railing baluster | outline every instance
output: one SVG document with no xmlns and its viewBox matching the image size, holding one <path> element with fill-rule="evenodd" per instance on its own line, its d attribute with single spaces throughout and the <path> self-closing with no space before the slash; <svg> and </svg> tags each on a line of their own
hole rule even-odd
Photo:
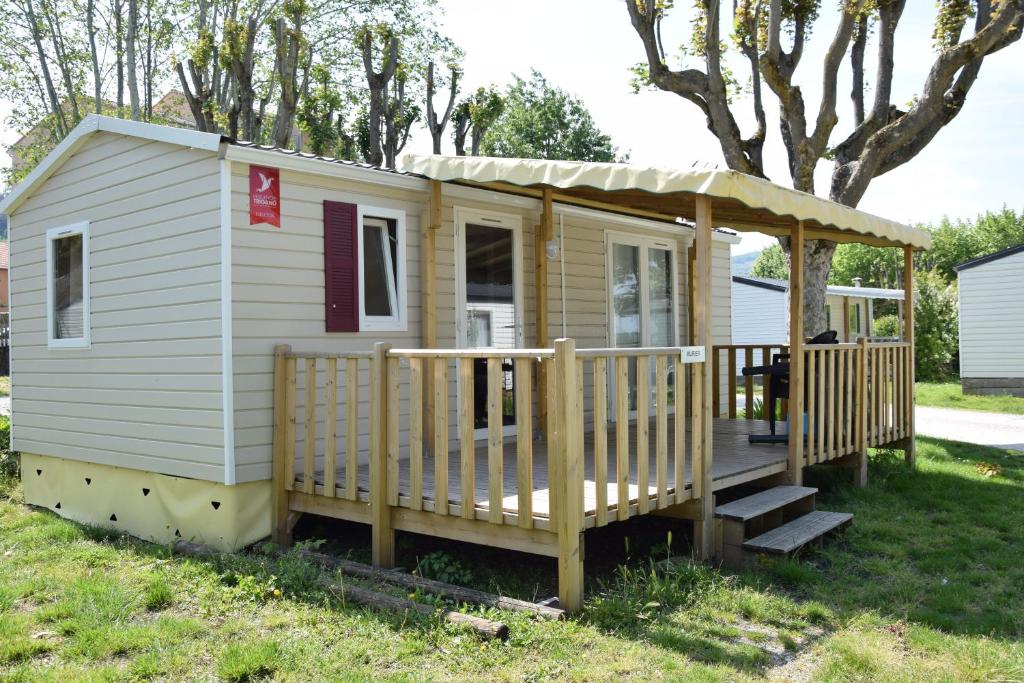
<svg viewBox="0 0 1024 683">
<path fill-rule="evenodd" d="M 705 388 L 704 371 L 705 366 L 701 363 L 691 364 L 692 371 L 691 382 L 692 386 L 691 399 L 691 486 L 692 498 L 699 499 L 704 495 L 702 471 L 704 466 L 703 448 L 704 434 L 704 416 L 702 408 Z"/>
<path fill-rule="evenodd" d="M 399 359 L 395 357 L 388 357 L 388 382 L 386 407 L 387 413 L 386 419 L 387 425 L 387 462 L 388 504 L 392 506 L 398 506 L 399 500 L 400 417 L 400 372 Z"/>
<path fill-rule="evenodd" d="M 737 387 L 737 380 L 736 376 L 737 370 L 737 349 L 733 348 L 729 348 L 727 352 L 728 380 L 728 388 L 729 392 L 728 401 L 728 414 L 730 419 L 736 419 L 737 415 L 737 401 L 736 397 Z"/>
<path fill-rule="evenodd" d="M 744 375 L 745 417 L 748 420 L 753 420 L 753 396 L 754 392 L 753 387 L 754 383 L 754 379 L 752 375 Z M 745 348 L 744 366 L 745 368 L 753 366 L 754 349 L 751 347 Z"/>
<path fill-rule="evenodd" d="M 409 425 L 409 473 L 410 509 L 418 511 L 422 510 L 423 496 L 423 360 L 418 358 L 409 358 L 409 388 L 410 396 Z"/>
<path fill-rule="evenodd" d="M 325 376 L 325 437 L 324 460 L 324 495 L 328 497 L 335 497 L 336 493 L 337 440 L 337 358 L 331 357 L 326 359 Z"/>
<path fill-rule="evenodd" d="M 720 417 L 721 398 L 720 377 L 720 349 L 716 347 L 712 347 L 712 385 L 711 389 L 713 398 L 712 417 Z"/>
<path fill-rule="evenodd" d="M 835 423 L 833 435 L 830 441 L 833 457 L 841 457 L 845 452 L 846 417 L 845 411 L 846 405 L 846 387 L 845 383 L 846 375 L 846 349 L 840 349 L 834 352 L 836 364 L 832 391 L 836 396 L 837 406 L 832 413 Z"/>
<path fill-rule="evenodd" d="M 305 427 L 304 444 L 303 483 L 303 492 L 310 494 L 314 492 L 315 480 L 316 445 L 316 358 L 307 358 L 305 364 L 305 388 L 304 423 Z"/>
<path fill-rule="evenodd" d="M 649 510 L 649 408 L 650 394 L 649 383 L 650 379 L 648 357 L 643 355 L 636 357 L 637 368 L 636 419 L 637 484 L 638 490 L 638 514 L 646 514 Z"/>
<path fill-rule="evenodd" d="M 296 366 L 297 362 L 295 357 L 288 357 L 286 361 L 286 401 L 285 444 L 286 453 L 285 466 L 285 488 L 289 491 L 294 490 L 296 455 L 295 433 L 296 429 L 296 394 L 297 390 L 296 373 Z"/>
<path fill-rule="evenodd" d="M 533 491 L 532 448 L 532 416 L 531 405 L 532 397 L 531 374 L 531 359 L 517 358 L 514 362 L 514 379 L 517 461 L 518 525 L 523 528 L 533 528 L 532 496 Z"/>
<path fill-rule="evenodd" d="M 359 397 L 358 393 L 359 385 L 359 362 L 357 358 L 347 358 L 346 364 L 346 498 L 355 501 L 358 496 L 358 448 L 359 440 L 358 417 Z"/>
<path fill-rule="evenodd" d="M 824 438 L 827 427 L 824 423 L 827 419 L 826 409 L 825 382 L 827 374 L 825 350 L 818 350 L 816 363 L 817 377 L 817 389 L 816 394 L 819 425 L 816 431 L 818 441 L 816 451 L 816 458 L 815 462 L 821 462 L 826 459 L 825 444 Z"/>
<path fill-rule="evenodd" d="M 770 378 L 767 376 L 762 376 L 762 419 L 768 420 L 768 412 L 772 406 L 772 400 L 770 388 Z M 761 365 L 766 366 L 771 364 L 772 360 L 772 347 L 762 347 L 761 352 L 762 356 L 761 361 Z M 748 405 L 748 412 L 752 413 L 752 403 Z"/>
<path fill-rule="evenodd" d="M 434 513 L 441 515 L 448 515 L 448 410 L 447 357 L 435 358 L 433 362 L 434 413 L 434 457 L 435 461 L 434 484 Z"/>
<path fill-rule="evenodd" d="M 501 524 L 503 520 L 503 430 L 502 407 L 502 376 L 501 359 L 491 357 L 486 360 L 487 370 L 488 450 L 488 479 L 489 521 L 496 524 Z"/>
<path fill-rule="evenodd" d="M 805 465 L 814 464 L 815 440 L 816 427 L 815 423 L 816 411 L 816 402 L 812 392 L 808 397 L 805 408 L 807 424 Z M 806 360 L 804 373 L 806 387 L 813 389 L 816 385 L 816 353 L 813 349 L 805 350 Z M 795 429 L 800 429 L 799 422 L 804 416 L 796 415 L 795 419 L 798 423 Z M 792 391 L 803 391 L 803 387 L 791 387 Z"/>
<path fill-rule="evenodd" d="M 593 385 L 594 407 L 593 411 L 594 431 L 594 465 L 596 508 L 596 526 L 602 526 L 608 523 L 607 467 L 608 463 L 607 440 L 607 358 L 593 358 Z"/>
<path fill-rule="evenodd" d="M 629 480 L 630 476 L 629 459 L 630 455 L 628 386 L 629 382 L 628 358 L 619 355 L 616 359 L 616 468 L 617 494 L 617 519 L 621 521 L 629 518 Z"/>
<path fill-rule="evenodd" d="M 836 394 L 837 383 L 836 378 L 836 351 L 832 349 L 822 350 L 826 366 L 826 373 L 823 383 L 826 387 L 823 392 L 827 394 L 826 400 L 827 404 L 825 415 L 825 443 L 826 447 L 821 453 L 823 461 L 835 458 L 835 450 Z"/>
<path fill-rule="evenodd" d="M 673 361 L 675 370 L 674 401 L 675 416 L 674 425 L 675 429 L 674 440 L 674 475 L 675 503 L 681 503 L 688 499 L 685 490 L 685 470 L 686 420 L 687 416 L 686 403 L 686 381 L 687 365 L 683 363 L 680 355 L 675 355 Z"/>
<path fill-rule="evenodd" d="M 460 406 L 459 410 L 460 430 L 460 480 L 461 516 L 466 519 L 475 519 L 476 496 L 475 467 L 475 454 L 474 358 L 459 358 L 459 384 Z"/>
<path fill-rule="evenodd" d="M 668 358 L 659 354 L 656 358 L 656 468 L 657 505 L 660 509 L 668 506 L 668 499 L 667 472 L 668 466 L 668 427 L 667 423 L 668 405 Z"/>
</svg>

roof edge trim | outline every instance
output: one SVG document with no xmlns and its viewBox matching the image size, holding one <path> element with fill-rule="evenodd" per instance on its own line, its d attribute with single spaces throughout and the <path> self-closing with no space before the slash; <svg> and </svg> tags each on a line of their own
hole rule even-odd
<svg viewBox="0 0 1024 683">
<path fill-rule="evenodd" d="M 93 114 L 89 114 L 17 185 L 0 202 L 0 213 L 9 214 L 17 209 L 19 205 L 31 196 L 33 190 L 53 174 L 64 160 L 78 150 L 92 134 L 100 131 L 179 145 L 214 152 L 218 150 L 222 136 L 215 133 L 209 133 Z"/>
<path fill-rule="evenodd" d="M 954 271 L 958 273 L 964 270 L 966 270 L 1013 255 L 1020 252 L 1024 251 L 1024 243 L 970 260 L 958 265 L 954 266 Z"/>
</svg>

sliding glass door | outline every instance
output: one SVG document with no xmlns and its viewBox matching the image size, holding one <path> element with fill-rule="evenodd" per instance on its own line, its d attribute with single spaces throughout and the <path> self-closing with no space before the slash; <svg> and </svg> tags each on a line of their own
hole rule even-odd
<svg viewBox="0 0 1024 683">
<path fill-rule="evenodd" d="M 666 241 L 623 234 L 609 233 L 607 239 L 607 277 L 609 285 L 609 335 L 612 346 L 622 348 L 675 346 L 678 342 L 678 325 L 675 244 Z M 636 409 L 636 364 L 631 364 L 629 372 L 629 397 L 631 411 Z M 657 386 L 652 375 L 651 387 Z"/>
</svg>

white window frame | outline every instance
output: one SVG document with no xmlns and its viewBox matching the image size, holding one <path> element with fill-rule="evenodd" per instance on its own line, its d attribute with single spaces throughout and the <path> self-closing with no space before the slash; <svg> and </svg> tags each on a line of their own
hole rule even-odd
<svg viewBox="0 0 1024 683">
<path fill-rule="evenodd" d="M 658 237 L 605 230 L 605 268 L 608 324 L 607 329 L 608 347 L 617 347 L 614 332 L 614 299 L 612 290 L 613 274 L 613 245 L 617 244 L 639 248 L 640 265 L 645 268 L 648 264 L 648 249 L 653 248 L 667 251 L 671 254 L 673 279 L 672 286 L 672 346 L 677 346 L 680 338 L 679 323 L 679 275 L 678 246 L 677 242 Z M 640 281 L 640 318 L 641 347 L 647 346 L 650 333 L 649 278 L 645 276 Z"/>
<path fill-rule="evenodd" d="M 46 234 L 47 325 L 48 347 L 57 349 L 66 348 L 91 348 L 91 313 L 89 243 L 89 225 L 87 221 L 49 229 Z M 54 319 L 55 314 L 54 259 L 54 245 L 57 240 L 77 234 L 82 235 L 82 256 L 83 336 L 76 338 L 55 338 Z"/>
<path fill-rule="evenodd" d="M 389 208 L 363 205 L 357 205 L 357 248 L 359 271 L 359 331 L 385 331 L 404 332 L 408 329 L 407 306 L 408 300 L 406 242 L 406 215 L 404 211 Z M 391 277 L 388 282 L 396 282 L 394 293 L 389 291 L 389 297 L 394 296 L 392 309 L 395 313 L 390 316 L 374 316 L 366 314 L 365 297 L 366 293 L 365 280 L 366 267 L 364 261 L 364 223 L 366 218 L 376 218 L 394 221 L 397 242 L 396 262 L 389 265 L 397 270 L 397 278 Z"/>
</svg>

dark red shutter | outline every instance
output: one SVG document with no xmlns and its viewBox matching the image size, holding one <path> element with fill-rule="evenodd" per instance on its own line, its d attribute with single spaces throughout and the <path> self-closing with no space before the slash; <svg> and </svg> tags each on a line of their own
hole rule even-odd
<svg viewBox="0 0 1024 683">
<path fill-rule="evenodd" d="M 358 298 L 359 292 L 357 221 L 357 208 L 355 204 L 324 201 L 324 240 L 326 303 L 325 319 L 327 332 L 359 332 Z"/>
</svg>

